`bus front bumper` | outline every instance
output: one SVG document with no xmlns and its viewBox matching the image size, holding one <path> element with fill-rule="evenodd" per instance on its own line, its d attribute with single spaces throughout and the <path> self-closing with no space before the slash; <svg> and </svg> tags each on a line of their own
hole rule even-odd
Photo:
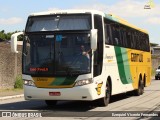
<svg viewBox="0 0 160 120">
<path fill-rule="evenodd" d="M 88 101 L 98 99 L 99 95 L 97 95 L 97 92 L 93 84 L 89 84 L 87 85 L 74 87 L 72 88 L 57 88 L 59 89 L 55 88 L 39 88 L 31 86 L 28 86 L 24 85 L 24 96 L 26 100 L 81 100 Z M 61 93 L 58 95 L 52 95 L 49 93 Z"/>
</svg>

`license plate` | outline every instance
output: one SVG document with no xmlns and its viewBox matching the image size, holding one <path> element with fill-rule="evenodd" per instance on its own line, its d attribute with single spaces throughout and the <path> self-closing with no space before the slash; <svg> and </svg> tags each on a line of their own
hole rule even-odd
<svg viewBox="0 0 160 120">
<path fill-rule="evenodd" d="M 59 92 L 49 92 L 49 95 L 52 96 L 60 96 L 62 94 Z"/>
</svg>

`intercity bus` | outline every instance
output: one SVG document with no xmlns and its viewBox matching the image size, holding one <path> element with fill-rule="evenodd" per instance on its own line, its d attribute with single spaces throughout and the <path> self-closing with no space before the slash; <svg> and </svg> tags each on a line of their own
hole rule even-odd
<svg viewBox="0 0 160 120">
<path fill-rule="evenodd" d="M 16 53 L 18 53 L 17 48 L 17 39 L 18 35 L 23 34 L 24 36 L 23 40 L 22 63 L 22 75 L 24 83 L 24 95 L 26 100 L 44 100 L 47 105 L 55 105 L 60 100 L 74 100 L 91 101 L 96 100 L 100 104 L 98 105 L 107 106 L 110 100 L 111 96 L 122 93 L 125 93 L 131 91 L 138 96 L 143 94 L 145 86 L 149 86 L 151 82 L 151 57 L 149 41 L 149 37 L 147 31 L 143 30 L 114 15 L 94 10 L 59 10 L 57 11 L 52 11 L 36 13 L 31 14 L 28 18 L 24 32 L 16 33 L 11 36 L 11 50 Z"/>
</svg>

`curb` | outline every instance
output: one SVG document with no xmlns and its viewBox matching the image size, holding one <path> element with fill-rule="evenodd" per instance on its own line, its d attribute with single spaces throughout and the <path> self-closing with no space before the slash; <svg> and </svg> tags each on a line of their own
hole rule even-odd
<svg viewBox="0 0 160 120">
<path fill-rule="evenodd" d="M 24 94 L 19 94 L 21 95 L 16 95 L 10 96 L 0 97 L 0 101 L 9 99 L 18 98 L 24 97 Z"/>
</svg>

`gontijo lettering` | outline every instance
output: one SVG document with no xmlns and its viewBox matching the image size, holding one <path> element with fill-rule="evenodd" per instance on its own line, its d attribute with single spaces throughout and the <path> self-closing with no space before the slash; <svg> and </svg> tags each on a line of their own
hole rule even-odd
<svg viewBox="0 0 160 120">
<path fill-rule="evenodd" d="M 131 53 L 131 61 L 134 62 L 143 62 L 143 54 Z"/>
</svg>

